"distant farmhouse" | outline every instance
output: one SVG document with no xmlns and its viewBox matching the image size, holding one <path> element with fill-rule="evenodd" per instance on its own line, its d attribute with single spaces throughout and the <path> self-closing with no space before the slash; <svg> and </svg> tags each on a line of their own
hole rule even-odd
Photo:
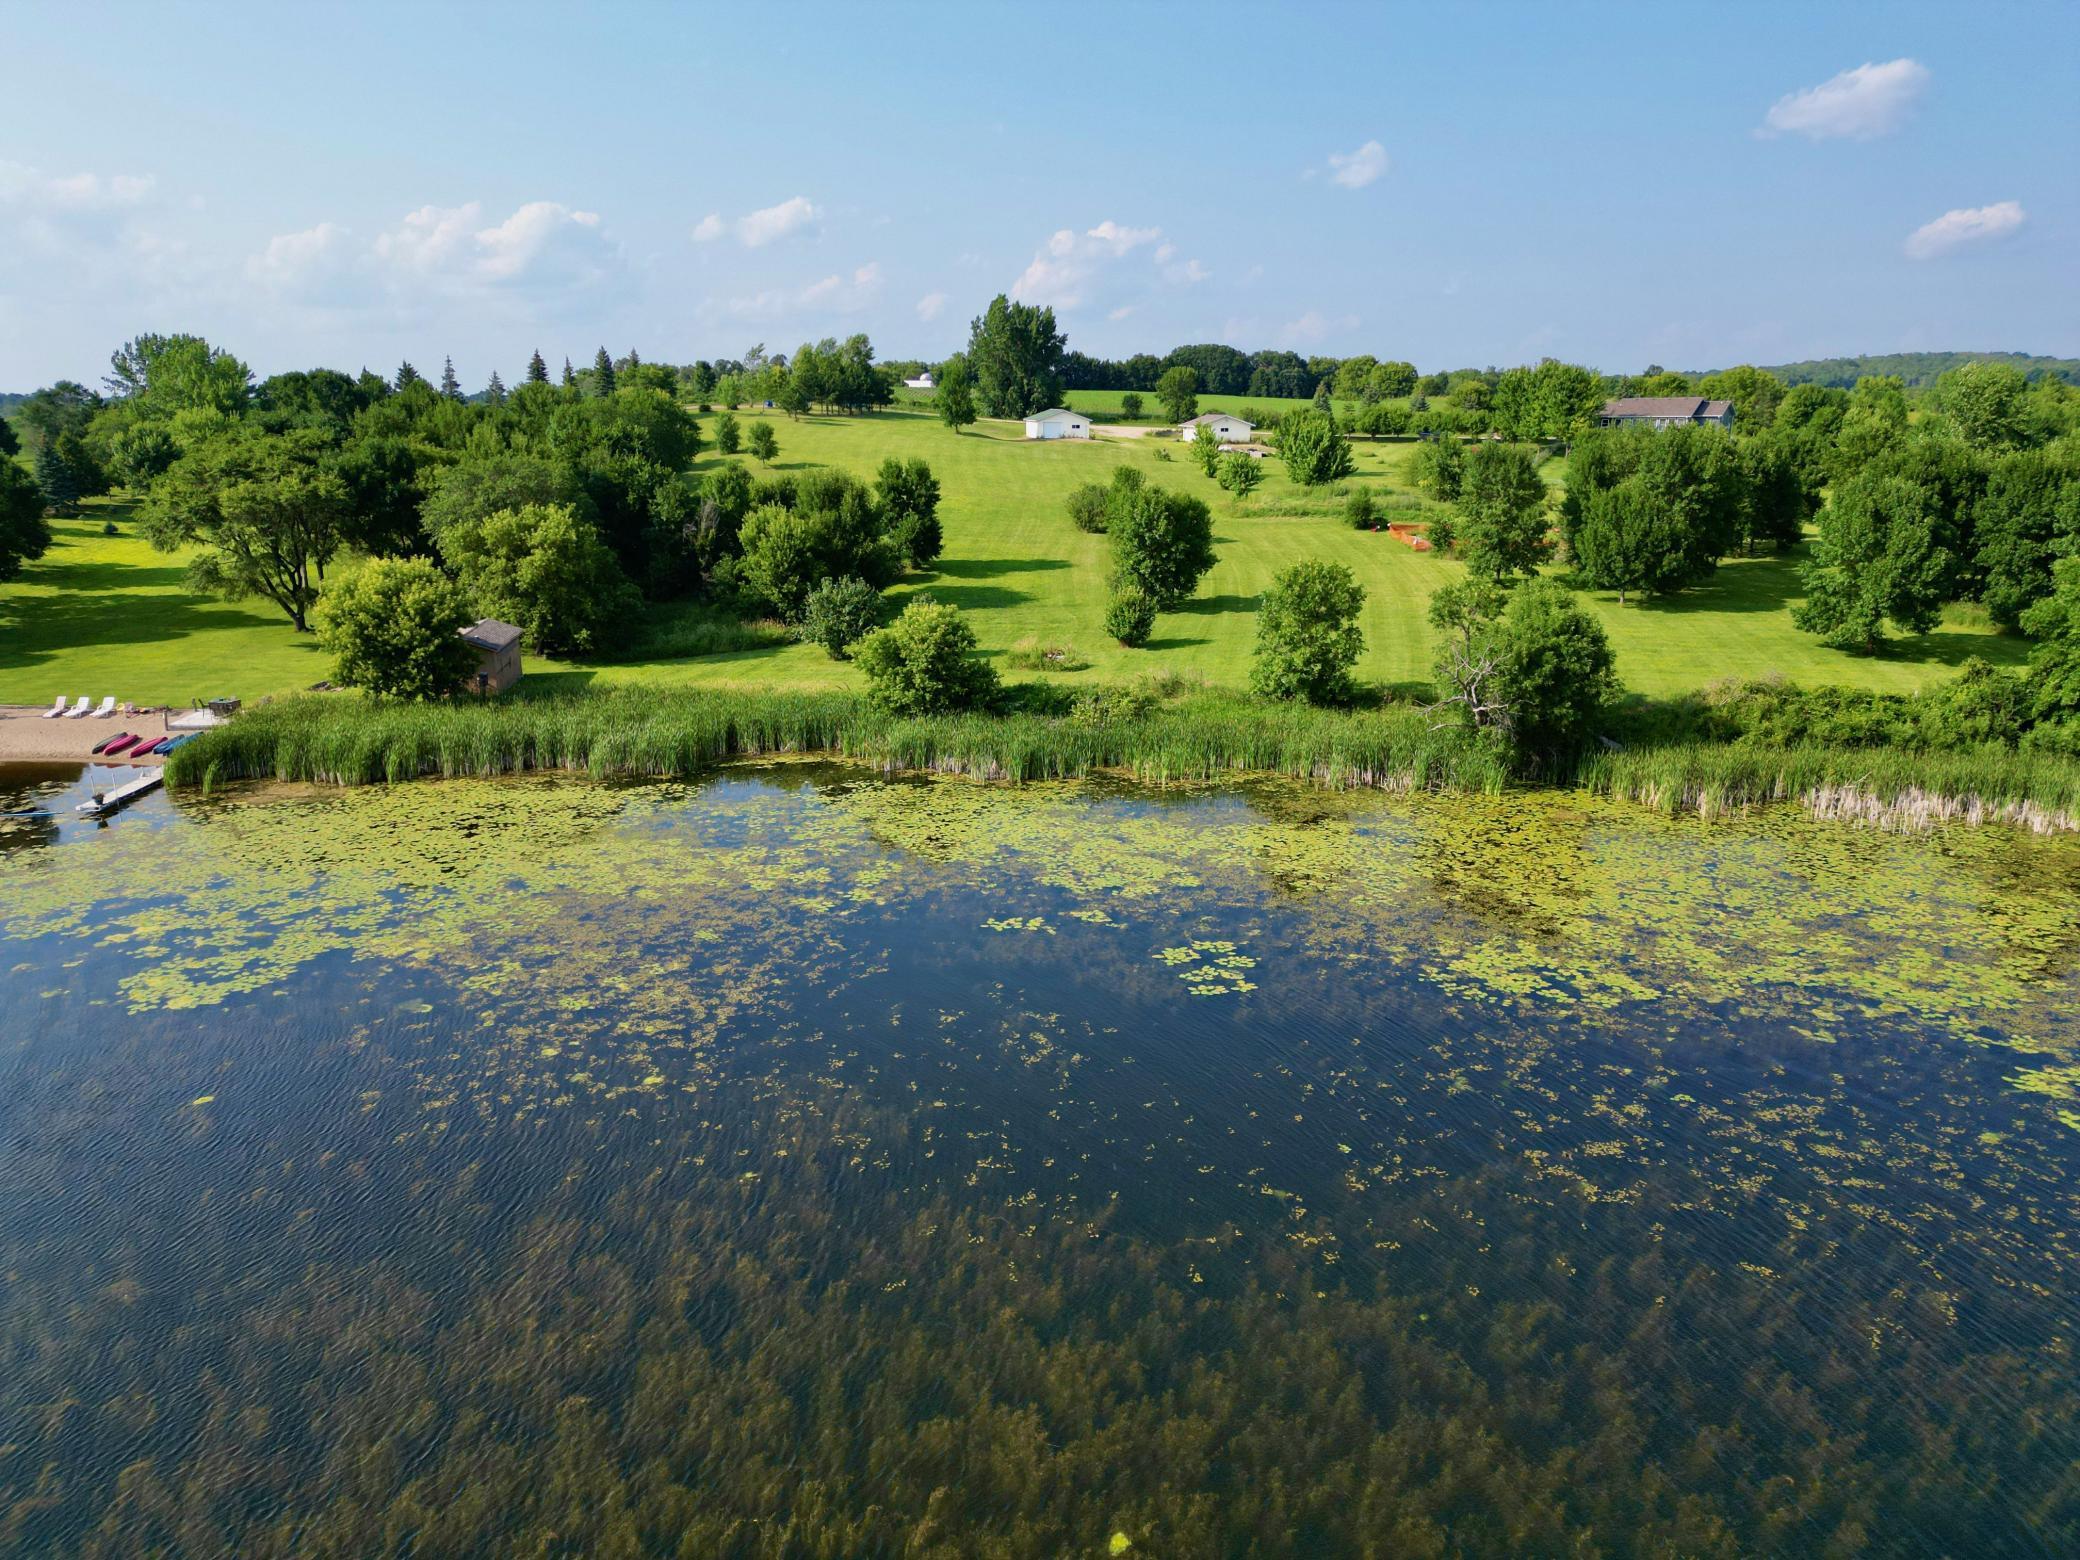
<svg viewBox="0 0 2080 1560">
<path fill-rule="evenodd" d="M 914 378 L 905 378 L 902 382 L 905 387 L 915 390 L 931 390 L 935 388 L 936 382 L 932 372 L 926 369 Z"/>
<path fill-rule="evenodd" d="M 1619 427 L 1647 424 L 1659 429 L 1680 425 L 1713 426 L 1731 429 L 1734 423 L 1734 406 L 1730 401 L 1712 400 L 1691 396 L 1665 396 L 1661 397 L 1625 397 L 1606 401 L 1599 418 L 1601 427 Z"/>
<path fill-rule="evenodd" d="M 1087 439 L 1091 437 L 1089 420 L 1084 415 L 1062 408 L 1051 408 L 1024 418 L 1024 432 L 1027 439 L 1057 439 L 1066 438 Z"/>
<path fill-rule="evenodd" d="M 1223 413 L 1208 413 L 1194 418 L 1180 426 L 1178 432 L 1181 439 L 1189 441 L 1209 435 L 1222 444 L 1249 443 L 1253 438 L 1254 426 L 1243 418 Z"/>
<path fill-rule="evenodd" d="M 460 631 L 460 638 L 478 653 L 478 662 L 469 684 L 470 690 L 482 695 L 501 693 L 517 683 L 521 675 L 520 643 L 522 636 L 521 628 L 498 620 L 484 619 Z"/>
</svg>

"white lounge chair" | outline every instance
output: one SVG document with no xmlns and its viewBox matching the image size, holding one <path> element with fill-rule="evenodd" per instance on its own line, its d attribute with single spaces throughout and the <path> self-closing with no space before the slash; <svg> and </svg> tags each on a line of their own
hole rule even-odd
<svg viewBox="0 0 2080 1560">
<path fill-rule="evenodd" d="M 65 697 L 61 695 L 56 699 L 51 709 L 42 712 L 42 718 L 48 719 L 61 717 L 66 713 L 67 701 Z"/>
<path fill-rule="evenodd" d="M 115 714 L 116 702 L 114 696 L 105 696 L 92 713 L 94 718 L 110 718 Z"/>
<path fill-rule="evenodd" d="M 71 719 L 83 718 L 88 714 L 91 706 L 90 696 L 80 696 L 75 706 L 65 712 L 64 718 Z"/>
</svg>

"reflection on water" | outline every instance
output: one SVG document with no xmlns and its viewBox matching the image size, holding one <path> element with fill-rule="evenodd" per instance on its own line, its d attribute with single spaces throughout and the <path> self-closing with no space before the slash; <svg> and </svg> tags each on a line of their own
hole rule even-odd
<svg viewBox="0 0 2080 1560">
<path fill-rule="evenodd" d="M 1702 826 L 1583 800 L 1344 797 L 1286 787 L 1158 795 L 1102 784 L 1006 790 L 800 765 L 726 771 L 705 785 L 598 786 L 551 779 L 147 800 L 105 829 L 72 822 L 65 775 L 2 777 L 0 853 L 0 1548 L 30 1553 L 767 1555 L 2072 1553 L 2080 1540 L 2074 1281 L 2080 1225 L 2080 843 L 1974 830 L 1915 840 L 1774 816 Z"/>
</svg>

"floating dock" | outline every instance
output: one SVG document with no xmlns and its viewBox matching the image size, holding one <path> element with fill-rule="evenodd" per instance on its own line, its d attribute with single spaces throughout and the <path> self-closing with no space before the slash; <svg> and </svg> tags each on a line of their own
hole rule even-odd
<svg viewBox="0 0 2080 1560">
<path fill-rule="evenodd" d="M 155 770 L 105 792 L 98 792 L 89 800 L 76 805 L 77 812 L 98 816 L 111 814 L 129 802 L 158 788 L 163 782 L 163 775 Z"/>
</svg>

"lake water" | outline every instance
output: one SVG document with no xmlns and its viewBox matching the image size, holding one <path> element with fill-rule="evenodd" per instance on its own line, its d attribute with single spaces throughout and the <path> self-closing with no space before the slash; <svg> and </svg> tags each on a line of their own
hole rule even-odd
<svg viewBox="0 0 2080 1560">
<path fill-rule="evenodd" d="M 1008 789 L 802 764 L 724 770 L 703 783 L 608 787 L 558 778 L 149 798 L 104 826 L 74 820 L 78 771 L 0 771 L 0 989 L 0 1551 L 310 1555 L 2073 1554 L 2080 1545 L 2080 841 L 1988 829 L 1910 838 L 1776 814 L 1703 823 L 1582 799 L 1341 796 L 1281 784 L 1161 794 L 1102 783 Z"/>
</svg>

